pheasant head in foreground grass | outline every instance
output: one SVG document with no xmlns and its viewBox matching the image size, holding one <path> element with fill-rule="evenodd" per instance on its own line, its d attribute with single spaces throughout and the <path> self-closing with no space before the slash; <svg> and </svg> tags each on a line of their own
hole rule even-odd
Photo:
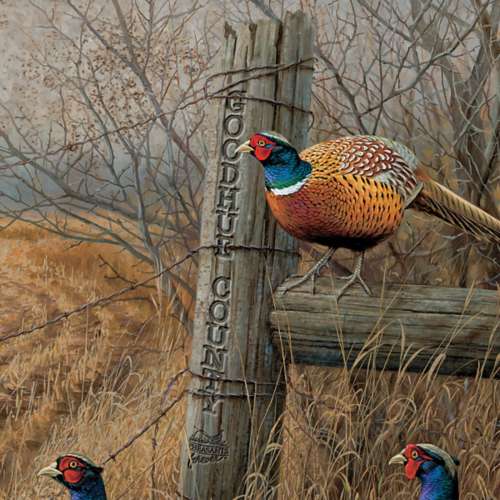
<svg viewBox="0 0 500 500">
<path fill-rule="evenodd" d="M 103 480 L 101 476 L 102 468 L 96 465 L 93 461 L 81 454 L 77 453 L 70 453 L 58 457 L 56 461 L 52 463 L 38 472 L 38 476 L 49 476 L 64 486 L 68 489 L 72 500 L 106 500 L 106 494 Z"/>
<path fill-rule="evenodd" d="M 275 132 L 260 132 L 251 136 L 250 140 L 240 145 L 235 151 L 253 155 L 263 165 L 267 201 L 276 219 L 285 230 L 299 239 L 328 246 L 329 250 L 303 278 L 288 286 L 287 291 L 312 277 L 314 290 L 314 279 L 328 262 L 336 248 L 343 247 L 360 252 L 354 271 L 337 294 L 338 299 L 354 282 L 359 282 L 367 292 L 371 293 L 361 276 L 364 252 L 393 234 L 401 224 L 405 210 L 411 208 L 429 213 L 478 237 L 500 243 L 500 221 L 460 197 L 427 176 L 418 167 L 418 159 L 407 147 L 390 139 L 374 136 L 349 136 L 316 144 L 298 153 L 286 138 Z"/>
<path fill-rule="evenodd" d="M 459 500 L 457 467 L 460 462 L 443 450 L 431 444 L 408 444 L 401 452 L 390 459 L 389 464 L 403 464 L 405 467 L 405 472 L 408 479 L 412 480 L 418 477 L 421 483 L 421 489 L 419 500 Z"/>
</svg>

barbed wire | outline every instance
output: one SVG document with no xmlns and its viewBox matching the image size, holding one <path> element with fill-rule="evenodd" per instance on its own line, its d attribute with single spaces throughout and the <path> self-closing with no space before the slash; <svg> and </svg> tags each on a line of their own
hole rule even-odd
<svg viewBox="0 0 500 500">
<path fill-rule="evenodd" d="M 193 257 L 202 250 L 207 249 L 219 249 L 218 245 L 201 245 L 193 249 L 186 252 L 183 256 L 166 268 L 147 278 L 107 295 L 81 305 L 73 309 L 64 312 L 44 322 L 25 329 L 9 332 L 0 337 L 0 343 L 31 334 L 53 325 L 61 322 L 76 314 L 81 313 L 93 308 L 105 306 L 117 298 L 124 294 L 142 287 L 179 266 Z M 259 251 L 265 253 L 274 252 L 278 252 L 296 256 L 300 256 L 299 252 L 273 247 L 262 247 L 255 245 L 228 245 L 224 247 L 229 250 L 238 250 Z"/>
<path fill-rule="evenodd" d="M 117 456 L 130 447 L 152 427 L 157 423 L 178 403 L 183 399 L 187 391 L 188 390 L 184 389 L 164 407 L 160 411 L 160 412 L 138 431 L 133 434 L 127 441 L 113 452 L 109 454 L 105 460 L 101 462 L 103 466 L 111 461 L 115 461 Z M 189 368 L 184 368 L 178 372 L 171 378 L 163 395 L 162 400 L 165 401 L 172 389 L 183 375 L 190 372 Z"/>
<path fill-rule="evenodd" d="M 96 307 L 105 305 L 111 302 L 118 297 L 126 293 L 141 287 L 150 282 L 160 277 L 191 258 L 202 249 L 207 247 L 200 246 L 188 252 L 181 258 L 163 270 L 141 281 L 112 293 L 108 295 L 86 303 L 79 306 L 71 310 L 66 311 L 50 319 L 42 324 L 39 324 L 26 329 L 8 333 L 0 338 L 0 343 L 33 333 L 65 320 L 74 315 Z"/>
<path fill-rule="evenodd" d="M 299 66 L 307 62 L 314 60 L 316 58 L 300 59 L 293 63 L 250 67 L 214 73 L 206 77 L 203 88 L 197 91 L 203 94 L 199 97 L 188 101 L 180 105 L 175 109 L 158 113 L 153 113 L 146 118 L 133 123 L 121 126 L 82 140 L 63 145 L 53 150 L 21 160 L 11 163 L 4 164 L 0 169 L 5 170 L 20 166 L 25 166 L 33 162 L 46 159 L 51 156 L 55 156 L 68 151 L 74 151 L 88 144 L 92 144 L 110 136 L 123 132 L 133 130 L 149 124 L 168 115 L 175 115 L 178 111 L 182 111 L 203 101 L 207 101 L 211 99 L 231 98 L 230 94 L 223 94 L 223 92 L 248 81 L 265 77 Z M 270 71 L 257 74 L 238 80 L 209 93 L 208 90 L 208 85 L 211 80 L 220 76 L 238 73 L 247 73 L 268 68 Z M 313 126 L 314 120 L 314 114 L 311 110 L 307 110 L 296 106 L 292 103 L 253 96 L 247 96 L 243 99 L 268 102 L 278 106 L 282 106 L 287 107 L 293 110 L 299 110 L 312 116 L 312 120 L 309 129 Z M 8 138 L 7 134 L 4 130 L 0 129 L 0 137 Z"/>
<path fill-rule="evenodd" d="M 132 446 L 135 442 L 146 434 L 148 430 L 156 424 L 170 412 L 184 397 L 188 391 L 184 388 L 176 397 L 172 399 L 160 410 L 156 416 L 149 420 L 147 424 L 137 431 L 123 444 L 114 451 L 108 454 L 107 458 L 100 462 L 103 467 L 105 465 L 111 461 L 115 461 L 117 456 Z M 186 373 L 190 372 L 189 368 L 184 368 L 176 373 L 170 380 L 162 396 L 162 401 L 165 402 L 168 396 L 181 377 Z M 60 492 L 41 497 L 47 500 L 58 498 L 66 495 L 66 491 L 63 488 Z M 122 498 L 128 490 L 127 488 L 124 492 L 116 498 Z"/>
<path fill-rule="evenodd" d="M 183 368 L 173 375 L 170 379 L 161 397 L 162 402 L 160 411 L 144 425 L 138 430 L 133 433 L 126 441 L 113 451 L 103 460 L 99 463 L 103 466 L 111 462 L 115 462 L 117 457 L 131 447 L 135 442 L 143 437 L 151 428 L 157 424 L 179 403 L 183 400 L 186 395 L 192 392 L 187 388 L 182 389 L 177 395 L 166 404 L 167 400 L 173 389 L 183 377 L 186 374 L 194 375 L 189 368 Z M 308 432 L 306 433 L 312 437 L 316 437 L 322 444 L 331 448 L 335 437 L 327 430 L 323 428 L 319 429 L 312 428 L 313 435 Z M 313 394 L 302 392 L 290 382 L 291 391 L 300 397 L 308 399 L 321 406 L 325 406 L 331 409 L 335 408 L 323 400 L 315 398 Z M 433 435 L 450 438 L 450 433 L 439 431 L 422 425 L 408 431 L 413 434 L 423 432 Z M 386 422 L 380 419 L 375 419 L 370 423 L 370 428 L 375 429 L 385 428 Z M 472 441 L 457 437 L 456 440 L 462 446 L 467 444 L 472 445 L 478 444 L 478 441 Z M 64 490 L 60 492 L 43 498 L 50 499 L 59 498 L 66 494 Z M 396 424 L 399 433 L 408 434 L 406 430 L 406 426 L 402 424 Z M 117 498 L 123 498 L 129 491 L 129 486 L 119 494 Z M 195 248 L 191 253 L 194 253 L 204 248 L 213 248 L 213 244 L 208 246 Z M 151 468 L 153 464 L 149 464 L 141 473 L 145 473 Z M 490 446 L 483 444 L 486 448 L 497 449 L 495 446 Z M 157 461 L 164 457 L 168 452 L 157 458 Z M 131 484 L 135 483 L 137 479 L 135 477 Z M 174 264 L 177 264 L 183 260 L 181 259 Z M 496 428 L 500 428 L 498 422 Z M 254 251 L 256 248 L 251 247 Z"/>
</svg>

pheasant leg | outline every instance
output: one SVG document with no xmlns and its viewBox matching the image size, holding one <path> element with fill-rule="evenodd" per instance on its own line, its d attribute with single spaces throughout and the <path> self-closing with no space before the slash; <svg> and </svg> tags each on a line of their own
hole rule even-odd
<svg viewBox="0 0 500 500">
<path fill-rule="evenodd" d="M 328 263 L 330 259 L 334 253 L 336 249 L 334 248 L 329 248 L 325 253 L 312 268 L 303 275 L 300 279 L 293 283 L 289 284 L 283 288 L 283 294 L 296 287 L 302 284 L 311 279 L 312 283 L 312 294 L 316 293 L 315 292 L 315 282 L 321 271 Z"/>
<path fill-rule="evenodd" d="M 358 255 L 353 273 L 349 276 L 340 278 L 342 279 L 346 279 L 347 281 L 339 290 L 336 294 L 336 300 L 338 301 L 343 294 L 347 291 L 347 289 L 357 282 L 359 282 L 367 294 L 371 297 L 372 293 L 370 289 L 363 279 L 361 275 L 362 268 L 364 259 L 364 252 L 362 252 Z"/>
</svg>

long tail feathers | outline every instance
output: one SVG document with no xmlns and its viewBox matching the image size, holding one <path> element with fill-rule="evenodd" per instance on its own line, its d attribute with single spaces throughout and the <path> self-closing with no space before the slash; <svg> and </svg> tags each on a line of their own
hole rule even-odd
<svg viewBox="0 0 500 500">
<path fill-rule="evenodd" d="M 423 183 L 423 187 L 411 205 L 412 208 L 431 214 L 450 224 L 455 226 L 480 239 L 487 239 L 500 245 L 500 221 L 486 212 L 457 195 L 445 187 L 426 176 L 417 174 L 419 178 Z"/>
</svg>

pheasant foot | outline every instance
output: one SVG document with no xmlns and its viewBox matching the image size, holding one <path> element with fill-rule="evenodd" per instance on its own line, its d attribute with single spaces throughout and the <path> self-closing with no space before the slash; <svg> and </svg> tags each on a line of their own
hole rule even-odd
<svg viewBox="0 0 500 500">
<path fill-rule="evenodd" d="M 342 277 L 338 279 L 347 280 L 345 284 L 336 292 L 336 300 L 338 301 L 341 297 L 351 286 L 357 282 L 362 286 L 367 295 L 371 296 L 372 294 L 371 290 L 361 276 L 361 272 L 364 259 L 364 252 L 361 252 L 358 257 L 355 266 L 355 268 L 352 274 L 346 277 Z"/>
<path fill-rule="evenodd" d="M 320 274 L 322 270 L 328 263 L 330 259 L 334 253 L 336 249 L 334 248 L 329 248 L 325 253 L 312 268 L 303 275 L 300 279 L 293 283 L 287 285 L 283 287 L 283 294 L 287 293 L 290 290 L 299 286 L 307 281 L 311 278 L 312 286 L 312 294 L 315 294 L 315 283 L 316 279 Z"/>
</svg>

